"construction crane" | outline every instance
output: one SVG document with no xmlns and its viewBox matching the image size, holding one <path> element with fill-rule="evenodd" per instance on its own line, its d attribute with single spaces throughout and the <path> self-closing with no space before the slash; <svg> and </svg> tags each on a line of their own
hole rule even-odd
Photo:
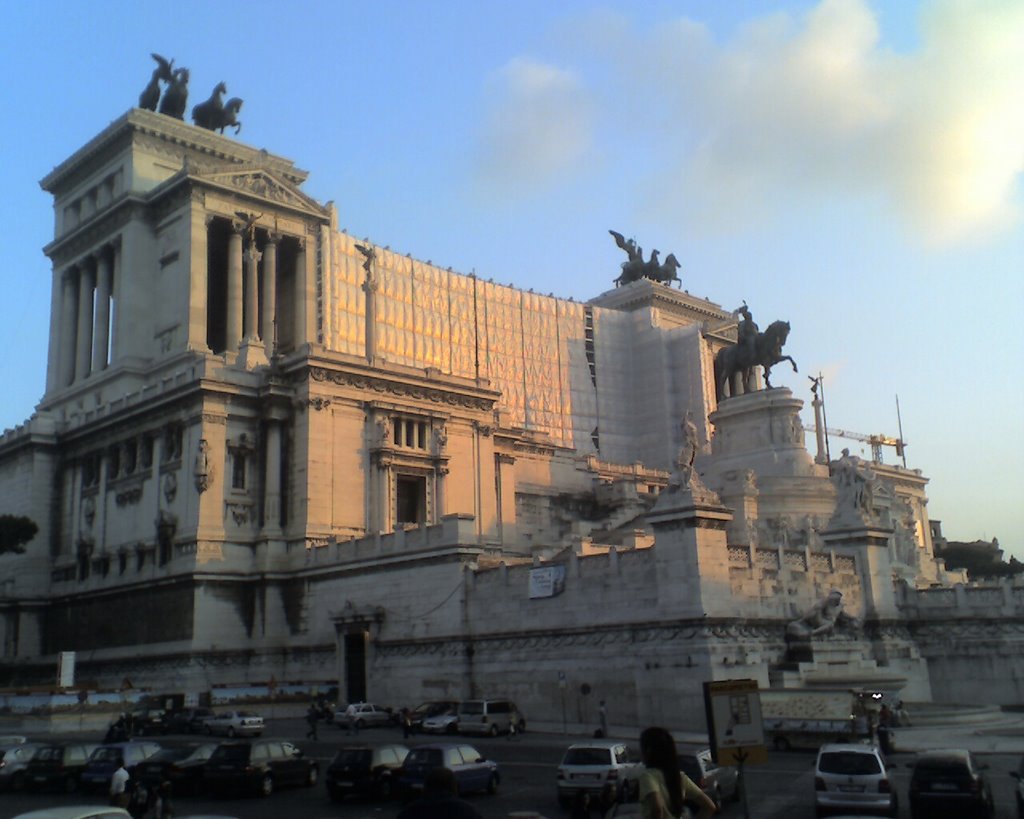
<svg viewBox="0 0 1024 819">
<path fill-rule="evenodd" d="M 901 439 L 879 434 L 865 434 L 826 426 L 825 431 L 827 435 L 839 437 L 868 443 L 871 447 L 872 461 L 877 464 L 883 464 L 882 446 L 891 446 L 895 448 L 897 456 L 902 458 L 904 467 L 906 467 L 905 449 L 908 443 Z M 805 431 L 816 433 L 816 427 L 812 425 L 808 426 L 804 425 Z"/>
</svg>

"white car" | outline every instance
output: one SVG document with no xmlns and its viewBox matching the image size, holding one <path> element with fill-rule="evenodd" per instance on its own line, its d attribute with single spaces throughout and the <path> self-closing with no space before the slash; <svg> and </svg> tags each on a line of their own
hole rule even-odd
<svg viewBox="0 0 1024 819">
<path fill-rule="evenodd" d="M 454 709 L 449 711 L 424 718 L 421 724 L 421 730 L 426 733 L 439 734 L 453 734 L 457 733 L 458 727 L 458 716 Z"/>
<path fill-rule="evenodd" d="M 344 709 L 335 712 L 334 721 L 340 728 L 346 728 L 355 727 L 356 729 L 393 724 L 394 718 L 391 712 L 379 706 L 369 703 L 354 703 L 349 705 Z"/>
<path fill-rule="evenodd" d="M 876 745 L 842 744 L 826 744 L 820 748 L 815 767 L 815 813 L 818 818 L 830 813 L 863 813 L 882 814 L 892 817 L 899 816 L 898 796 L 888 775 L 888 765 L 882 752 Z"/>
<path fill-rule="evenodd" d="M 565 752 L 556 773 L 557 798 L 563 808 L 570 808 L 578 792 L 587 792 L 592 798 L 601 796 L 610 785 L 619 801 L 629 801 L 639 795 L 639 778 L 644 769 L 639 753 L 629 744 L 618 740 L 595 739 L 590 741 L 573 744 Z"/>
<path fill-rule="evenodd" d="M 206 719 L 204 723 L 204 730 L 207 735 L 221 734 L 231 738 L 238 736 L 260 736 L 264 729 L 264 721 L 262 716 L 246 711 L 229 711 L 220 713 Z"/>
<path fill-rule="evenodd" d="M 88 806 L 62 806 L 36 810 L 18 815 L 13 819 L 121 819 L 132 816 L 125 810 L 117 807 L 90 805 Z"/>
</svg>

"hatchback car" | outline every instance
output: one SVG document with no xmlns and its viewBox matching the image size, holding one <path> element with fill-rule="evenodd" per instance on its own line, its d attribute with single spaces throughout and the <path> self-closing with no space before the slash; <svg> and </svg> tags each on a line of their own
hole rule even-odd
<svg viewBox="0 0 1024 819">
<path fill-rule="evenodd" d="M 440 714 L 455 714 L 457 711 L 458 703 L 454 701 L 429 701 L 419 704 L 410 714 L 410 724 L 411 728 L 414 732 L 423 730 L 423 721 Z"/>
<path fill-rule="evenodd" d="M 251 742 L 226 742 L 219 745 L 213 752 L 204 767 L 203 778 L 207 791 L 243 790 L 265 798 L 279 787 L 293 785 L 312 787 L 317 783 L 319 771 L 318 763 L 289 742 L 274 740 L 260 740 Z"/>
<path fill-rule="evenodd" d="M 738 772 L 735 766 L 719 766 L 714 762 L 709 748 L 695 749 L 678 748 L 678 758 L 681 771 L 703 790 L 716 805 L 716 810 L 721 811 L 724 800 L 734 800 L 738 798 Z"/>
<path fill-rule="evenodd" d="M 994 814 L 994 803 L 990 784 L 983 772 L 988 765 L 979 764 L 968 750 L 935 750 L 920 754 L 911 766 L 912 770 L 909 792 L 912 819 L 925 819 L 946 815 L 966 819 L 990 819 Z"/>
<path fill-rule="evenodd" d="M 420 730 L 424 733 L 437 734 L 456 734 L 458 731 L 458 721 L 457 706 L 453 705 L 450 709 L 436 713 L 423 719 L 420 726 Z"/>
<path fill-rule="evenodd" d="M 250 736 L 259 737 L 264 731 L 264 721 L 262 716 L 246 711 L 229 711 L 216 714 L 206 719 L 203 724 L 203 729 L 207 735 L 222 735 L 232 738 L 239 736 Z"/>
<path fill-rule="evenodd" d="M 123 758 L 126 769 L 133 777 L 138 765 L 161 750 L 161 745 L 152 741 L 131 741 L 127 742 L 102 745 L 94 750 L 80 775 L 80 783 L 83 790 L 94 792 L 106 792 L 113 773 L 118 767 L 118 761 Z"/>
<path fill-rule="evenodd" d="M 168 719 L 168 727 L 170 733 L 188 734 L 203 733 L 205 725 L 205 720 L 216 715 L 212 709 L 204 707 L 194 707 L 179 710 L 171 713 Z"/>
<path fill-rule="evenodd" d="M 398 744 L 387 744 L 375 748 L 367 746 L 340 748 L 325 772 L 324 777 L 326 788 L 332 800 L 339 801 L 351 794 L 370 796 L 385 800 L 391 797 L 398 778 L 398 774 L 409 750 L 406 746 Z"/>
<path fill-rule="evenodd" d="M 565 752 L 556 772 L 557 798 L 563 808 L 569 807 L 580 791 L 596 796 L 601 795 L 609 785 L 613 788 L 619 801 L 625 801 L 639 794 L 639 778 L 643 770 L 640 756 L 634 748 L 626 743 L 614 740 L 595 740 L 571 745 Z"/>
<path fill-rule="evenodd" d="M 134 776 L 145 786 L 155 786 L 164 781 L 171 782 L 173 795 L 196 794 L 201 792 L 203 783 L 203 768 L 217 746 L 216 742 L 194 743 L 168 748 L 164 748 L 138 765 Z"/>
<path fill-rule="evenodd" d="M 23 789 L 25 784 L 25 776 L 28 763 L 39 749 L 44 747 L 44 743 L 35 742 L 14 745 L 0 750 L 0 790 L 7 791 L 18 791 Z"/>
<path fill-rule="evenodd" d="M 888 776 L 888 765 L 882 752 L 877 746 L 838 743 L 824 745 L 819 750 L 814 770 L 815 800 L 816 816 L 821 817 L 833 813 L 879 814 L 894 817 L 898 816 L 898 797 Z"/>
<path fill-rule="evenodd" d="M 431 770 L 443 767 L 453 771 L 459 794 L 476 791 L 496 792 L 500 783 L 500 773 L 497 763 L 487 759 L 473 746 L 459 743 L 436 743 L 413 748 L 405 758 L 399 776 L 399 787 L 407 795 L 422 792 L 425 779 Z"/>
<path fill-rule="evenodd" d="M 349 705 L 344 709 L 335 712 L 334 721 L 340 728 L 352 728 L 361 729 L 367 727 L 390 725 L 394 723 L 394 717 L 391 711 L 380 706 L 370 703 L 354 703 Z"/>
<path fill-rule="evenodd" d="M 483 699 L 463 701 L 458 706 L 458 732 L 466 734 L 488 734 L 494 737 L 501 733 L 509 733 L 514 723 L 516 732 L 522 733 L 527 726 L 521 711 L 510 700 L 499 700 Z"/>
<path fill-rule="evenodd" d="M 32 791 L 50 788 L 57 788 L 69 793 L 77 790 L 79 786 L 79 778 L 94 750 L 100 746 L 96 743 L 71 743 L 45 745 L 38 749 L 26 766 L 24 783 L 26 790 Z"/>
</svg>

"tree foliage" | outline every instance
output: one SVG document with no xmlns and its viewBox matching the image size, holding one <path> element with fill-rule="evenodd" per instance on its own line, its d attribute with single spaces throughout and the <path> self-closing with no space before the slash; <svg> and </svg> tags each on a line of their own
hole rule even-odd
<svg viewBox="0 0 1024 819">
<path fill-rule="evenodd" d="M 20 554 L 25 551 L 25 546 L 38 532 L 38 525 L 28 517 L 9 515 L 0 515 L 0 555 L 11 552 Z"/>
</svg>

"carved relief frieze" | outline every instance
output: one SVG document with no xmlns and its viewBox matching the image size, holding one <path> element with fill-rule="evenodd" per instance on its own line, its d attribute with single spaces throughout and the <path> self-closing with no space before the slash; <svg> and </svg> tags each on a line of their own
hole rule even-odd
<svg viewBox="0 0 1024 819">
<path fill-rule="evenodd" d="M 331 406 L 331 399 L 318 396 L 308 398 L 306 404 L 316 411 L 323 411 Z"/>
<path fill-rule="evenodd" d="M 202 413 L 202 423 L 221 426 L 225 426 L 227 421 L 226 416 L 209 413 Z"/>
<path fill-rule="evenodd" d="M 140 483 L 125 487 L 116 492 L 115 499 L 117 506 L 122 507 L 136 504 L 141 500 L 142 494 L 142 487 Z"/>
<path fill-rule="evenodd" d="M 427 401 L 440 404 L 447 404 L 477 410 L 492 410 L 496 399 L 466 395 L 449 391 L 409 384 L 405 384 L 374 376 L 330 371 L 312 366 L 309 371 L 310 379 L 322 383 L 331 383 L 339 385 L 412 399 Z"/>
<path fill-rule="evenodd" d="M 234 525 L 238 527 L 242 527 L 254 521 L 254 508 L 252 504 L 247 502 L 231 501 L 226 501 L 224 519 L 233 521 Z"/>
</svg>

